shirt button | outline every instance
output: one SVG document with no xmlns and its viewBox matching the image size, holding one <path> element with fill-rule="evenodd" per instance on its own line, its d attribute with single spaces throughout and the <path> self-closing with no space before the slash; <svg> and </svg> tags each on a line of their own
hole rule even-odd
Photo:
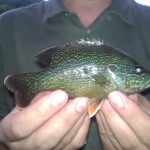
<svg viewBox="0 0 150 150">
<path fill-rule="evenodd" d="M 89 29 L 85 31 L 87 32 L 85 33 L 90 34 L 91 32 L 91 30 Z"/>
<path fill-rule="evenodd" d="M 65 13 L 65 16 L 68 17 L 69 15 L 69 13 Z"/>
<path fill-rule="evenodd" d="M 112 17 L 113 16 L 110 15 L 106 16 L 106 18 L 109 22 L 110 21 L 112 20 Z"/>
</svg>

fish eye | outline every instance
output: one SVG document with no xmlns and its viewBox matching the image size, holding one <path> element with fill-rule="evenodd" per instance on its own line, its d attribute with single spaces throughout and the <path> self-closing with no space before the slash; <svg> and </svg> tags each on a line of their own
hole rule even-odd
<svg viewBox="0 0 150 150">
<path fill-rule="evenodd" d="M 134 71 L 136 74 L 140 74 L 144 71 L 143 70 L 142 66 L 138 65 L 138 67 L 137 65 Z"/>
</svg>

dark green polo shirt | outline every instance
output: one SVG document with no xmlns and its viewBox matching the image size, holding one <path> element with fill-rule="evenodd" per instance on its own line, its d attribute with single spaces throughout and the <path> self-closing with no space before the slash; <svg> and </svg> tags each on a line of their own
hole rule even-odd
<svg viewBox="0 0 150 150">
<path fill-rule="evenodd" d="M 3 85 L 3 81 L 6 75 L 15 73 L 32 72 L 37 71 L 42 69 L 36 64 L 35 55 L 42 50 L 48 47 L 59 45 L 67 42 L 74 41 L 82 39 L 94 39 L 103 41 L 106 45 L 114 46 L 119 48 L 130 55 L 142 65 L 149 69 L 150 67 L 150 8 L 136 4 L 133 0 L 114 0 L 111 6 L 107 9 L 96 19 L 92 25 L 86 28 L 81 24 L 78 18 L 75 14 L 69 12 L 65 9 L 63 5 L 62 0 L 52 0 L 48 1 L 43 1 L 39 3 L 26 7 L 7 12 L 0 16 L 0 116 L 3 117 L 11 111 L 15 105 L 14 99 L 12 95 L 7 91 Z M 87 144 L 84 148 L 87 150 L 100 150 L 101 146 L 97 128 L 96 127 L 95 119 L 93 119 L 87 140 Z M 147 96 L 150 94 L 150 90 L 142 94 Z"/>
</svg>

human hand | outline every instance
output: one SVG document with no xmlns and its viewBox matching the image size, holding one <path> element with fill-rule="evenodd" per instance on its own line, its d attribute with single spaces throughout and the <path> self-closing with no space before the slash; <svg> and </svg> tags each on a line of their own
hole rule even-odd
<svg viewBox="0 0 150 150">
<path fill-rule="evenodd" d="M 79 148 L 84 145 L 84 141 L 85 141 L 89 126 L 90 121 L 87 115 L 87 98 L 77 98 L 68 102 L 68 96 L 62 91 L 58 90 L 53 92 L 48 91 L 42 92 L 35 96 L 32 102 L 29 106 L 25 108 L 21 108 L 17 107 L 1 121 L 0 126 L 0 141 L 4 143 L 12 150 L 51 150 L 49 149 L 58 150 L 74 150 Z"/>
<path fill-rule="evenodd" d="M 133 94 L 129 96 L 127 96 L 119 92 L 115 91 L 111 93 L 110 93 L 108 97 L 108 100 L 103 101 L 103 103 L 101 109 L 97 114 L 96 117 L 99 128 L 99 130 L 103 144 L 104 150 L 149 150 L 150 148 L 150 103 L 146 98 L 139 94 Z"/>
</svg>

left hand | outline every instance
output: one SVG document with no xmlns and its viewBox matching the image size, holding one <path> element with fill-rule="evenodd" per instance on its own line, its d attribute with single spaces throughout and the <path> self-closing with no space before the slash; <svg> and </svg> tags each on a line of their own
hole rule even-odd
<svg viewBox="0 0 150 150">
<path fill-rule="evenodd" d="M 103 144 L 104 148 L 104 150 L 150 150 L 150 103 L 146 98 L 139 94 L 133 94 L 129 96 L 127 96 L 117 91 L 113 91 L 115 92 L 110 93 L 108 97 L 108 100 L 104 100 L 101 109 L 97 114 L 96 117 L 99 128 L 99 130 Z"/>
<path fill-rule="evenodd" d="M 39 93 L 33 98 L 31 102 L 27 107 L 23 108 L 17 106 L 5 117 L 1 120 L 0 125 L 0 150 L 6 150 L 5 145 L 11 150 L 74 150 L 78 149 L 84 145 L 85 141 L 88 131 L 90 123 L 90 120 L 87 114 L 87 106 L 88 98 L 83 97 L 79 97 L 72 100 L 68 100 L 68 96 L 65 92 L 60 90 L 54 91 L 44 91 Z"/>
</svg>

